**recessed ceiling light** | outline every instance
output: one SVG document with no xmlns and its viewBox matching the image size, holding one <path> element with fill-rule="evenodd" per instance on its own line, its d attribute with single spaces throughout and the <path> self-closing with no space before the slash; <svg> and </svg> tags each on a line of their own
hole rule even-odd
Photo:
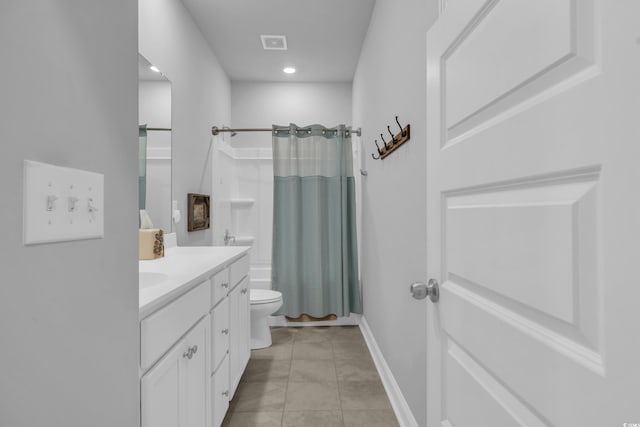
<svg viewBox="0 0 640 427">
<path fill-rule="evenodd" d="M 285 67 L 283 70 L 283 72 L 288 74 L 292 74 L 296 72 L 296 69 L 293 67 Z"/>
<path fill-rule="evenodd" d="M 152 65 L 151 64 L 150 69 L 153 71 L 159 73 L 160 71 L 156 66 Z"/>
</svg>

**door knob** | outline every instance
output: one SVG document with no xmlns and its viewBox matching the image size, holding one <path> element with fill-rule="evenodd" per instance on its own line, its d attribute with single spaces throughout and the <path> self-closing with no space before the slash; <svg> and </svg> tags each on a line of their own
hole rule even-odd
<svg viewBox="0 0 640 427">
<path fill-rule="evenodd" d="M 438 302 L 439 298 L 439 286 L 437 280 L 433 278 L 429 280 L 428 285 L 421 282 L 416 282 L 410 285 L 410 291 L 412 295 L 415 299 L 423 299 L 428 296 L 430 300 L 434 303 Z"/>
</svg>

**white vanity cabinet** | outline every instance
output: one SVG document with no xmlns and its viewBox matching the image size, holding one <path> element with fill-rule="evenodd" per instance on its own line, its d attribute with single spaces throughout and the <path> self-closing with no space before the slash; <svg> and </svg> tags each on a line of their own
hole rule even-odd
<svg viewBox="0 0 640 427">
<path fill-rule="evenodd" d="M 153 298 L 141 292 L 141 318 L 140 323 L 141 427 L 219 427 L 224 419 L 230 400 L 249 359 L 250 352 L 249 291 L 249 258 L 245 249 L 225 248 L 220 250 L 233 250 L 235 254 L 204 269 L 207 257 L 197 258 L 201 251 L 208 255 L 213 248 L 189 248 L 173 257 L 167 256 L 161 263 L 155 264 L 166 269 L 162 272 L 168 276 L 166 293 L 161 293 L 159 287 L 152 291 L 158 295 Z M 178 282 L 188 277 L 189 259 L 199 268 L 192 278 L 181 287 Z M 175 262 L 176 282 L 171 284 L 171 262 Z M 198 285 L 192 286 L 196 280 L 201 280 Z"/>
<path fill-rule="evenodd" d="M 205 315 L 174 345 L 170 349 L 141 379 L 141 415 L 142 427 L 178 426 L 183 427 L 203 427 L 208 426 L 208 385 L 206 380 L 208 371 L 209 316 Z M 175 307 L 168 306 L 168 311 L 157 313 L 161 316 L 176 315 Z M 197 288 L 191 296 L 201 294 Z M 152 322 L 159 321 L 157 317 L 148 320 Z M 155 329 L 151 328 L 151 334 L 155 333 Z"/>
</svg>

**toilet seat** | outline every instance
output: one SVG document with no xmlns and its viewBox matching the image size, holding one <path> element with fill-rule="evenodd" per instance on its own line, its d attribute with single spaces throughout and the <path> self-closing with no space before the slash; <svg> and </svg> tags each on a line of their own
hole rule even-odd
<svg viewBox="0 0 640 427">
<path fill-rule="evenodd" d="M 282 294 L 277 291 L 261 289 L 250 289 L 250 302 L 252 305 L 257 304 L 266 304 L 276 302 L 282 300 Z"/>
</svg>

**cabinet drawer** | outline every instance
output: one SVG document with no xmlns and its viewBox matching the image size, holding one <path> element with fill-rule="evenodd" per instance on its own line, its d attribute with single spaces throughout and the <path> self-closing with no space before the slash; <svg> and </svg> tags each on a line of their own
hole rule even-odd
<svg viewBox="0 0 640 427">
<path fill-rule="evenodd" d="M 212 285 L 212 289 L 211 293 L 212 295 L 211 306 L 215 306 L 220 300 L 226 296 L 229 290 L 229 269 L 224 269 L 213 276 L 211 280 Z"/>
<path fill-rule="evenodd" d="M 211 340 L 212 344 L 212 356 L 211 371 L 215 370 L 226 355 L 229 348 L 229 302 L 228 298 L 224 298 L 213 310 L 211 314 L 211 332 L 212 336 Z"/>
<path fill-rule="evenodd" d="M 225 357 L 221 365 L 211 377 L 212 384 L 211 385 L 212 395 L 211 399 L 212 417 L 212 425 L 215 427 L 220 427 L 223 421 L 229 406 L 229 391 L 228 387 L 229 377 L 229 368 L 228 357 Z"/>
<path fill-rule="evenodd" d="M 143 371 L 150 366 L 161 356 L 204 315 L 208 314 L 211 297 L 210 281 L 207 280 L 165 307 L 157 311 L 141 321 L 140 329 L 141 337 L 141 366 Z"/>
<path fill-rule="evenodd" d="M 250 264 L 249 255 L 245 255 L 229 266 L 230 276 L 229 281 L 232 288 L 245 276 L 249 273 Z"/>
</svg>

